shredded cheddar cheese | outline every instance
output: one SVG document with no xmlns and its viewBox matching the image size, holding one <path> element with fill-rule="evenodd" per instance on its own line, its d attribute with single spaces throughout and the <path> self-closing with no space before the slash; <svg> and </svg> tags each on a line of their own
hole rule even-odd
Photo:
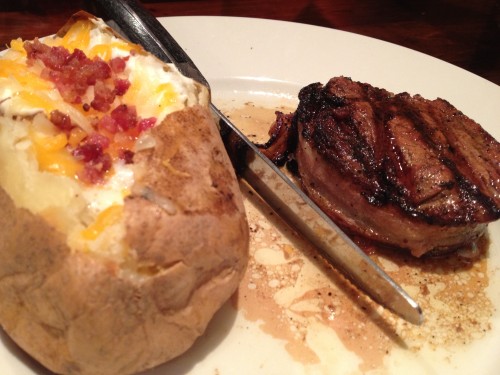
<svg viewBox="0 0 500 375">
<path fill-rule="evenodd" d="M 62 150 L 55 152 L 37 152 L 37 158 L 39 165 L 40 171 L 47 171 L 56 174 L 74 178 L 82 168 L 81 164 L 75 161 L 75 159 L 68 153 Z"/>
<path fill-rule="evenodd" d="M 58 39 L 54 39 L 54 45 L 62 46 L 66 48 L 71 52 L 76 48 L 83 50 L 88 47 L 91 39 L 90 32 L 92 24 L 88 22 L 82 20 L 76 22 L 66 33 L 63 38 Z"/>
<path fill-rule="evenodd" d="M 20 62 L 11 60 L 0 60 L 0 77 L 6 78 L 11 77 L 18 81 L 23 87 L 27 88 L 31 91 L 50 90 L 54 88 L 53 84 L 48 81 L 43 79 L 39 76 L 33 72 L 27 70 L 26 65 Z"/>
<path fill-rule="evenodd" d="M 82 129 L 78 127 L 76 127 L 71 130 L 68 140 L 68 144 L 73 148 L 74 148 L 80 144 L 80 142 L 86 138 L 88 134 Z"/>
<path fill-rule="evenodd" d="M 37 94 L 33 92 L 29 91 L 18 91 L 14 96 L 22 100 L 26 106 L 33 108 L 39 108 L 43 110 L 47 116 L 54 110 L 57 109 L 57 104 L 42 93 L 43 94 Z"/>
<path fill-rule="evenodd" d="M 173 87 L 171 83 L 163 83 L 159 85 L 158 85 L 154 91 L 155 93 L 159 95 L 160 99 L 159 102 L 163 105 L 168 105 L 173 104 L 176 102 L 177 96 Z"/>
<path fill-rule="evenodd" d="M 14 51 L 19 52 L 21 55 L 26 56 L 26 52 L 23 47 L 23 40 L 20 38 L 16 38 L 18 39 L 13 39 L 10 44 L 10 49 Z"/>
<path fill-rule="evenodd" d="M 68 142 L 66 135 L 63 132 L 52 136 L 45 135 L 35 131 L 31 131 L 30 135 L 38 164 L 39 170 L 74 178 L 77 174 L 82 169 L 82 165 L 69 153 L 65 147 Z"/>
<path fill-rule="evenodd" d="M 113 52 L 118 50 L 126 53 L 130 53 L 135 47 L 131 44 L 119 41 L 119 42 L 110 43 L 104 44 L 98 44 L 94 46 L 88 51 L 87 56 L 92 59 L 97 56 L 108 62 L 113 56 Z"/>
<path fill-rule="evenodd" d="M 44 136 L 33 132 L 32 137 L 33 142 L 38 149 L 44 152 L 54 152 L 62 150 L 67 144 L 67 136 L 63 133 L 59 133 L 53 136 Z"/>
<path fill-rule="evenodd" d="M 86 228 L 81 232 L 82 237 L 87 240 L 93 240 L 97 239 L 102 232 L 107 228 L 112 225 L 116 223 L 122 218 L 123 212 L 123 206 L 119 205 L 112 205 L 107 208 L 98 215 L 95 221 Z"/>
</svg>

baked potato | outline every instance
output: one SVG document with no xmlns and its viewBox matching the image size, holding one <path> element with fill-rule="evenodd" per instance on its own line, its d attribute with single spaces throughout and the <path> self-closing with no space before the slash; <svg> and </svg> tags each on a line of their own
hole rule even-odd
<svg viewBox="0 0 500 375">
<path fill-rule="evenodd" d="M 235 291 L 246 267 L 248 252 L 248 226 L 237 180 L 208 107 L 209 94 L 205 87 L 183 76 L 172 66 L 162 63 L 139 47 L 118 37 L 101 20 L 79 11 L 56 35 L 33 41 L 14 40 L 0 58 L 0 323 L 10 337 L 23 349 L 52 372 L 68 374 L 126 374 L 139 372 L 167 361 L 186 351 L 203 332 L 213 315 Z"/>
</svg>

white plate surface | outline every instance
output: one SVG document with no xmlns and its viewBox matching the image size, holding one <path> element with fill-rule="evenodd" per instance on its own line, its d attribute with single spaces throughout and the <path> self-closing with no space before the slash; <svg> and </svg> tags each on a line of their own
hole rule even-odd
<svg viewBox="0 0 500 375">
<path fill-rule="evenodd" d="M 426 55 L 381 41 L 349 33 L 306 25 L 257 19 L 214 17 L 174 17 L 160 19 L 171 33 L 186 50 L 211 83 L 214 101 L 222 107 L 250 101 L 266 106 L 293 103 L 299 89 L 305 85 L 316 81 L 325 82 L 332 76 L 342 75 L 396 92 L 418 93 L 427 98 L 443 97 L 479 123 L 498 140 L 500 136 L 500 87 L 466 71 Z M 500 368 L 500 274 L 500 223 L 496 222 L 489 229 L 490 240 L 488 258 L 482 264 L 488 281 L 477 309 L 487 306 L 486 321 L 479 322 L 477 331 L 469 330 L 465 336 L 457 324 L 461 318 L 455 318 L 453 327 L 464 342 L 443 339 L 441 343 L 433 336 L 442 334 L 438 315 L 432 309 L 443 309 L 444 294 L 448 286 L 439 282 L 441 269 L 431 268 L 434 283 L 423 294 L 421 286 L 405 285 L 420 301 L 436 297 L 432 302 L 424 301 L 426 321 L 421 328 L 408 327 L 391 316 L 388 328 L 368 314 L 362 314 L 358 326 L 373 319 L 381 332 L 393 337 L 386 354 L 370 362 L 345 336 L 346 327 L 323 324 L 321 306 L 307 303 L 279 312 L 297 320 L 304 319 L 301 345 L 286 335 L 281 335 L 269 328 L 269 315 L 252 312 L 246 311 L 244 302 L 236 310 L 230 302 L 216 315 L 207 332 L 187 354 L 148 373 L 152 375 L 169 374 L 238 375 L 263 374 L 409 374 L 497 374 Z M 49 374 L 19 350 L 4 334 L 0 334 L 0 374 Z M 254 239 L 252 252 L 267 250 L 269 259 L 275 259 L 270 253 L 283 250 L 287 234 L 278 233 L 275 238 L 280 243 L 276 248 L 256 249 Z M 468 298 L 469 308 L 448 312 L 455 315 L 475 312 L 474 299 Z M 281 265 L 268 263 L 261 266 L 275 270 L 284 269 L 286 261 Z M 302 273 L 310 261 L 303 259 L 297 262 Z M 287 288 L 299 288 L 301 280 L 295 278 Z M 363 337 L 362 329 L 358 337 L 360 345 L 373 336 Z M 268 288 L 261 291 L 277 297 L 276 289 Z M 383 264 L 390 271 L 394 269 L 394 263 L 386 260 Z M 325 283 L 324 275 L 307 279 Z M 474 270 L 459 269 L 460 278 Z M 401 328 L 412 331 L 411 335 L 399 334 Z M 321 286 L 335 292 L 337 285 Z M 448 269 L 442 280 L 450 280 Z M 356 317 L 347 323 L 356 325 Z M 253 212 L 250 220 L 260 215 Z M 461 294 L 454 288 L 454 297 Z M 291 250 L 292 257 L 301 258 Z M 252 279 L 250 274 L 244 282 Z M 311 291 L 316 285 L 309 285 Z M 453 337 L 451 330 L 447 335 Z"/>
</svg>

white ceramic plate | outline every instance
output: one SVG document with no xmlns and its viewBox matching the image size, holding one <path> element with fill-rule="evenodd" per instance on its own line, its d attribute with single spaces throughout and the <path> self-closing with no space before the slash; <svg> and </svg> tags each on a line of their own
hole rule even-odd
<svg viewBox="0 0 500 375">
<path fill-rule="evenodd" d="M 422 304 L 426 321 L 421 327 L 413 327 L 373 305 L 357 294 L 336 274 L 315 259 L 314 253 L 287 231 L 248 194 L 246 202 L 252 232 L 251 247 L 252 259 L 238 295 L 218 313 L 204 336 L 184 356 L 147 373 L 152 375 L 169 374 L 232 375 L 281 374 L 497 374 L 500 367 L 500 343 L 500 222 L 490 225 L 487 256 L 474 263 L 448 262 L 416 262 L 403 257 L 375 256 L 376 260 Z M 160 19 L 196 63 L 211 83 L 215 103 L 226 109 L 233 109 L 248 101 L 270 108 L 280 105 L 293 105 L 298 90 L 306 84 L 342 75 L 396 92 L 418 93 L 429 99 L 441 96 L 478 122 L 498 140 L 500 136 L 500 87 L 459 68 L 420 53 L 377 40 L 335 30 L 285 22 L 240 18 L 210 17 L 175 17 Z M 16 375 L 48 373 L 18 349 L 4 334 L 0 334 L 0 373 Z"/>
</svg>

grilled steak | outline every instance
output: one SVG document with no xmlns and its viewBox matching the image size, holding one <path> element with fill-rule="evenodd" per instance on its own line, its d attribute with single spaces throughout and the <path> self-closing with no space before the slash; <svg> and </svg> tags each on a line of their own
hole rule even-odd
<svg viewBox="0 0 500 375">
<path fill-rule="evenodd" d="M 450 251 L 474 243 L 484 232 L 488 223 L 500 218 L 500 144 L 479 125 L 443 99 L 427 100 L 418 95 L 412 96 L 407 93 L 396 94 L 342 77 L 333 78 L 324 86 L 317 82 L 302 89 L 299 95 L 300 102 L 295 113 L 288 115 L 278 113 L 277 119 L 270 132 L 271 138 L 261 150 L 277 163 L 293 160 L 305 192 L 335 221 L 348 232 L 384 245 L 408 250 L 417 257 L 429 252 Z"/>
</svg>

